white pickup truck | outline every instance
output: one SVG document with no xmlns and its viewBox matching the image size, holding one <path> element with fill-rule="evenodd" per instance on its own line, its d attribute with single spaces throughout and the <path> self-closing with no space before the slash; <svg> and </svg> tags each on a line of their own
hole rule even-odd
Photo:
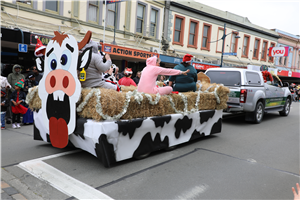
<svg viewBox="0 0 300 200">
<path fill-rule="evenodd" d="M 265 83 L 261 72 L 252 70 L 235 68 L 214 68 L 206 70 L 205 74 L 211 79 L 211 83 L 215 83 L 222 84 L 230 89 L 229 98 L 227 103 L 228 107 L 223 111 L 233 113 L 238 112 L 246 112 L 245 119 L 247 121 L 251 121 L 255 123 L 259 123 L 263 120 L 264 113 L 278 111 L 281 116 L 288 116 L 290 111 L 291 102 L 291 94 L 288 88 L 288 84 L 286 83 L 282 85 L 278 79 L 274 77 L 274 82 L 269 84 L 270 83 Z"/>
</svg>

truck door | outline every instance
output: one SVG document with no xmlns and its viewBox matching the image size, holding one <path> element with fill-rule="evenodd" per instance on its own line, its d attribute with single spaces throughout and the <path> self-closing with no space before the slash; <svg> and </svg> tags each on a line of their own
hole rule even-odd
<svg viewBox="0 0 300 200">
<path fill-rule="evenodd" d="M 278 106 L 278 100 L 279 100 L 277 95 L 277 91 L 278 87 L 271 85 L 267 84 L 269 83 L 264 83 L 264 85 L 266 93 L 266 102 L 265 107 L 267 108 L 274 107 Z"/>
</svg>

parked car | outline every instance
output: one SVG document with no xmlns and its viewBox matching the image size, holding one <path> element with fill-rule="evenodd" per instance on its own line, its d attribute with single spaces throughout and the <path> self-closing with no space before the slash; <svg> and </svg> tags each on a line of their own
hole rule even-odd
<svg viewBox="0 0 300 200">
<path fill-rule="evenodd" d="M 233 113 L 240 112 L 246 112 L 245 119 L 247 121 L 251 121 L 255 123 L 260 123 L 262 120 L 265 113 L 277 111 L 282 116 L 289 116 L 290 108 L 292 100 L 291 94 L 288 87 L 288 83 L 283 84 L 274 77 L 275 82 L 271 83 L 265 83 L 261 72 L 252 70 L 235 68 L 211 68 L 204 73 L 211 79 L 211 83 L 215 83 L 222 84 L 230 89 L 229 98 L 227 103 L 228 107 L 223 111 Z"/>
</svg>

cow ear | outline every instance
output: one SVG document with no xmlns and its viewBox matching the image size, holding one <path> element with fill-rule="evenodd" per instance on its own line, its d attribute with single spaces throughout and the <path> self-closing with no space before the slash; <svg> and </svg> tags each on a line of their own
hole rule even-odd
<svg viewBox="0 0 300 200">
<path fill-rule="evenodd" d="M 36 64 L 37 68 L 39 71 L 43 71 L 44 67 L 44 60 L 40 57 L 39 56 L 36 60 Z"/>
<path fill-rule="evenodd" d="M 92 56 L 92 47 L 88 47 L 90 48 L 86 48 L 83 52 L 79 57 L 78 62 L 77 70 L 79 70 L 79 71 L 83 68 L 87 69 L 90 63 Z"/>
</svg>

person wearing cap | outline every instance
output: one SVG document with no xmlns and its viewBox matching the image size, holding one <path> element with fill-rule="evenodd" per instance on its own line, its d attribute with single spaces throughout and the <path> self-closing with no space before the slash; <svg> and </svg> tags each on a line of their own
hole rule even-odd
<svg viewBox="0 0 300 200">
<path fill-rule="evenodd" d="M 29 72 L 25 80 L 24 91 L 27 95 L 28 93 L 29 88 L 31 88 L 38 85 L 38 82 L 35 80 L 36 78 L 34 74 L 34 72 Z"/>
<path fill-rule="evenodd" d="M 8 105 L 8 100 L 6 98 L 6 89 L 1 89 L 1 128 L 2 130 L 5 129 L 5 118 Z"/>
<path fill-rule="evenodd" d="M 187 76 L 171 76 L 169 79 L 169 85 L 171 86 L 173 85 L 173 91 L 183 92 L 196 91 L 197 87 L 196 88 L 197 76 L 197 70 L 191 65 L 191 61 L 193 57 L 192 55 L 188 54 L 187 54 L 183 57 L 183 61 L 178 65 L 173 68 L 182 71 L 190 70 L 189 71 L 187 74 Z"/>
<path fill-rule="evenodd" d="M 13 105 L 12 105 L 11 109 L 13 114 L 12 115 L 12 128 L 20 128 L 20 120 L 21 114 L 25 114 L 26 113 L 28 109 L 25 106 L 26 93 L 21 90 L 24 88 L 24 81 L 23 79 L 15 83 L 15 89 L 13 93 L 11 95 L 10 99 Z"/>
<path fill-rule="evenodd" d="M 132 73 L 133 73 L 131 68 L 126 68 L 124 72 L 125 77 L 121 78 L 119 81 L 119 85 L 129 86 L 134 85 L 132 86 L 137 86 L 135 82 L 134 82 L 132 78 L 131 80 Z"/>
<path fill-rule="evenodd" d="M 169 94 L 172 93 L 172 87 L 168 86 L 164 87 L 160 87 L 160 88 L 156 86 L 156 82 L 158 75 L 186 75 L 190 71 L 188 70 L 183 72 L 179 70 L 173 69 L 169 69 L 161 67 L 159 67 L 160 65 L 160 59 L 155 56 L 151 57 L 146 60 L 146 66 L 143 70 L 141 76 L 140 81 L 138 85 L 137 91 L 146 93 L 155 94 L 159 93 L 161 95 Z"/>
</svg>

